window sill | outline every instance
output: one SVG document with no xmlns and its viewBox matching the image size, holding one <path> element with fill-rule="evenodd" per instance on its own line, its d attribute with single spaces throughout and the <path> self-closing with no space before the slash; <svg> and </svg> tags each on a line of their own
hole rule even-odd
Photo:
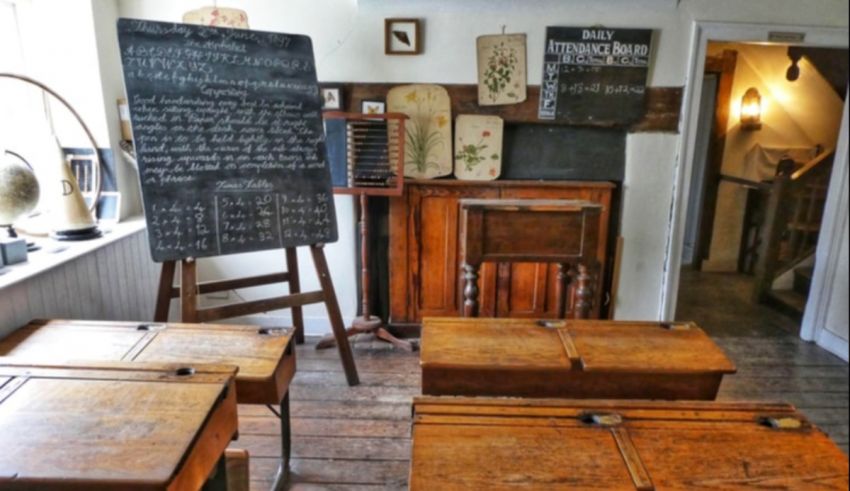
<svg viewBox="0 0 850 491">
<path fill-rule="evenodd" d="M 116 224 L 100 224 L 103 236 L 97 239 L 76 242 L 68 241 L 57 241 L 46 238 L 35 238 L 41 249 L 29 253 L 27 262 L 0 268 L 0 290 L 33 277 L 83 256 L 94 252 L 108 245 L 146 229 L 144 217 L 135 217 Z M 31 237 L 21 236 L 32 241 Z"/>
</svg>

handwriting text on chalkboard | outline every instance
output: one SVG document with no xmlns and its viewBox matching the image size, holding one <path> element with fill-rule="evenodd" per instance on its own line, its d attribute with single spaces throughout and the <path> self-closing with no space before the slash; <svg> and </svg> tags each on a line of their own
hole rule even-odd
<svg viewBox="0 0 850 491">
<path fill-rule="evenodd" d="M 210 256 L 336 241 L 337 230 L 320 113 L 321 106 L 311 43 L 305 36 L 123 19 L 118 24 L 120 47 L 153 259 L 158 261 Z"/>
<path fill-rule="evenodd" d="M 575 124 L 626 125 L 639 119 L 645 112 L 646 82 L 651 51 L 652 30 L 642 29 L 624 29 L 547 27 L 543 80 L 540 98 L 539 119 L 561 121 Z"/>
</svg>

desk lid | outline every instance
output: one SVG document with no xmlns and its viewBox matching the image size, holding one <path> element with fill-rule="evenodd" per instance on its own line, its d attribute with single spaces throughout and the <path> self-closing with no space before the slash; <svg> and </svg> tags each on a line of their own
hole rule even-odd
<svg viewBox="0 0 850 491">
<path fill-rule="evenodd" d="M 249 325 L 235 325 L 101 321 L 52 319 L 48 320 L 35 320 L 15 331 L 0 342 L 0 355 L 38 362 L 54 362 L 78 360 L 116 360 L 162 363 L 206 363 L 235 365 L 239 367 L 239 380 L 266 380 L 273 376 L 283 354 L 288 347 L 294 334 L 292 329 L 271 328 Z"/>
<path fill-rule="evenodd" d="M 91 489 L 116 490 L 188 489 L 201 487 L 236 430 L 236 406 L 233 380 L 237 369 L 233 366 L 88 362 L 61 364 L 31 364 L 0 357 L 0 449 L 0 488 L 68 490 Z"/>
<path fill-rule="evenodd" d="M 673 323 L 581 320 L 550 320 L 471 318 L 424 318 L 422 327 L 421 362 L 423 369 L 434 367 L 445 368 L 546 369 L 641 373 L 735 373 L 735 367 L 718 346 L 695 323 Z"/>
<path fill-rule="evenodd" d="M 848 462 L 842 451 L 789 405 L 781 404 L 618 401 L 420 397 L 414 399 L 413 442 L 410 489 L 512 489 L 517 486 L 527 490 L 562 489 L 734 489 L 770 487 L 786 489 L 847 489 Z"/>
</svg>

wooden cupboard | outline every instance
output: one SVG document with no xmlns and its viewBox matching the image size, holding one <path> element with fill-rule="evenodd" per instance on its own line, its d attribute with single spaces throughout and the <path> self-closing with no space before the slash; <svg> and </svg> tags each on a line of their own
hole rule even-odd
<svg viewBox="0 0 850 491">
<path fill-rule="evenodd" d="M 598 317 L 606 293 L 605 284 L 612 198 L 616 186 L 609 182 L 541 181 L 490 181 L 482 182 L 451 180 L 406 180 L 404 195 L 390 199 L 389 232 L 390 321 L 394 324 L 419 323 L 423 317 L 437 316 L 449 317 L 462 315 L 462 291 L 463 285 L 461 248 L 459 243 L 460 227 L 459 200 L 465 198 L 543 199 L 582 199 L 603 205 L 597 256 L 602 268 L 596 286 L 592 317 Z M 517 317 L 550 318 L 556 316 L 556 265 L 529 263 L 497 264 L 485 263 L 481 269 L 479 283 L 481 303 L 479 315 L 483 317 Z M 570 305 L 566 316 L 573 316 Z"/>
</svg>

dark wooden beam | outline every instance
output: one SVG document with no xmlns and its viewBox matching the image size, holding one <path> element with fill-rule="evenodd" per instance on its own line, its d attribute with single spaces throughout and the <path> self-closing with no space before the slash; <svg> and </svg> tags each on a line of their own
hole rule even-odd
<svg viewBox="0 0 850 491">
<path fill-rule="evenodd" d="M 466 114 L 497 115 L 507 123 L 524 123 L 553 124 L 548 121 L 542 121 L 537 118 L 540 86 L 529 86 L 527 99 L 523 103 L 500 106 L 478 106 L 477 85 L 471 84 L 442 84 L 448 91 L 451 99 L 453 115 Z M 678 133 L 683 91 L 682 87 L 647 87 L 647 110 L 643 119 L 628 127 L 628 132 L 657 132 Z M 329 83 L 326 85 L 341 86 L 343 90 L 345 107 L 346 112 L 361 112 L 361 102 L 365 100 L 385 101 L 387 92 L 392 88 L 401 84 L 367 83 Z"/>
</svg>

